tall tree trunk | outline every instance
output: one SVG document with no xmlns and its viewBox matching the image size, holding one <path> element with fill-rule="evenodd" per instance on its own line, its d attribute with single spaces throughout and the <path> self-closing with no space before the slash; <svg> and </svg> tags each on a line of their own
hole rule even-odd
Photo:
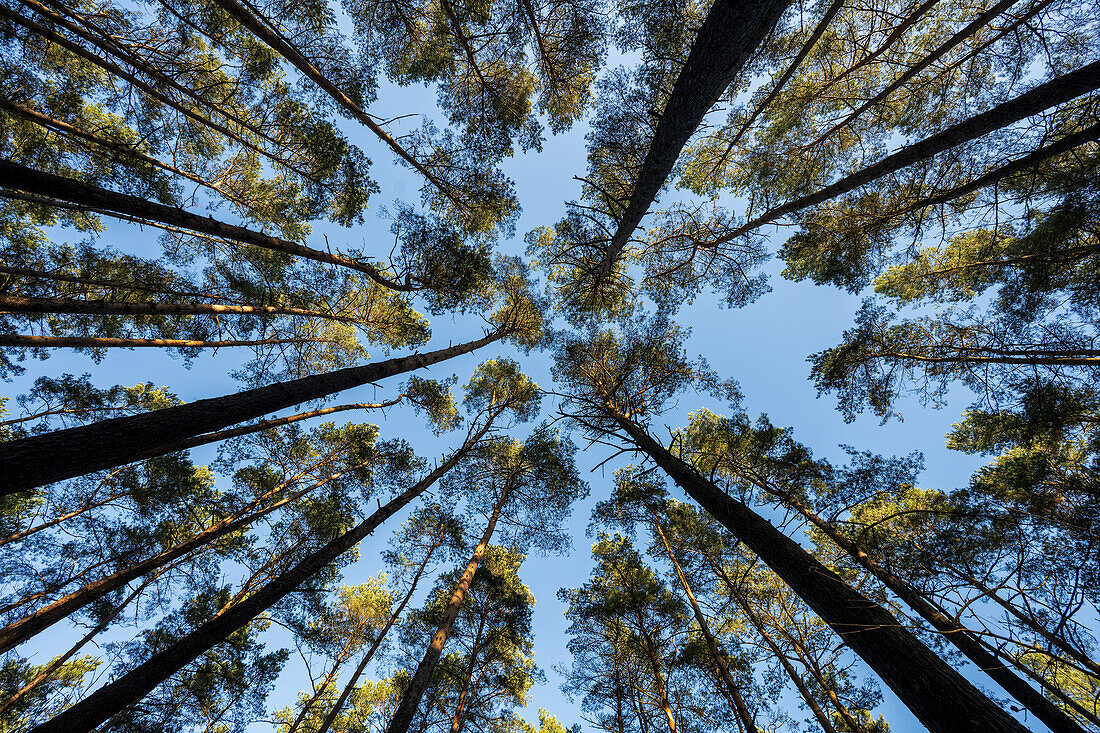
<svg viewBox="0 0 1100 733">
<path fill-rule="evenodd" d="M 661 543 L 690 604 L 691 608 L 719 672 L 719 677 L 733 706 L 734 710 L 746 733 L 756 733 L 757 729 L 754 720 L 737 685 L 733 679 L 727 662 L 720 650 L 716 639 L 710 628 L 709 624 L 699 605 L 686 576 L 666 535 L 657 512 L 653 507 L 647 506 L 653 519 L 653 528 Z"/>
<path fill-rule="evenodd" d="M 629 438 L 710 514 L 738 538 L 802 598 L 881 678 L 932 733 L 948 733 L 963 729 L 1023 733 L 1027 729 L 993 703 L 909 632 L 887 611 L 852 588 L 790 538 L 744 504 L 732 498 L 654 440 L 644 429 L 619 415 L 615 421 Z"/>
<path fill-rule="evenodd" d="M 417 668 L 387 729 L 387 733 L 407 733 L 431 677 L 439 662 L 443 648 L 456 620 L 473 577 L 486 551 L 498 520 L 512 489 L 511 482 L 507 482 L 492 512 L 485 530 L 453 592 L 439 625 L 422 659 Z"/>
<path fill-rule="evenodd" d="M 311 339 L 297 338 L 282 338 L 216 341 L 183 339 L 92 337 L 41 336 L 17 334 L 0 334 L 0 347 L 21 348 L 207 348 L 246 347 L 300 343 Z"/>
<path fill-rule="evenodd" d="M 1079 725 L 1047 698 L 1024 681 L 986 650 L 969 629 L 946 615 L 906 581 L 883 567 L 862 548 L 858 542 L 839 532 L 833 524 L 818 515 L 809 506 L 787 493 L 745 472 L 741 474 L 759 488 L 772 495 L 803 516 L 866 571 L 894 593 L 922 618 L 939 632 L 969 660 L 1055 733 L 1083 733 Z"/>
<path fill-rule="evenodd" d="M 726 235 L 716 239 L 714 245 L 727 242 L 784 216 L 824 202 L 909 166 L 928 159 L 939 153 L 973 140 L 1100 88 L 1100 60 L 1077 70 L 1055 78 L 1017 97 L 980 114 L 958 123 L 921 141 L 911 144 L 873 164 L 815 192 L 769 210 Z"/>
<path fill-rule="evenodd" d="M 178 316 L 201 315 L 240 315 L 271 316 L 280 315 L 310 317 L 343 322 L 356 322 L 352 317 L 301 308 L 287 307 L 193 303 L 163 303 L 30 297 L 15 295 L 0 295 L 0 312 L 17 313 L 116 315 L 157 315 Z"/>
<path fill-rule="evenodd" d="M 101 688 L 70 708 L 33 729 L 32 733 L 88 733 L 124 708 L 133 704 L 206 651 L 224 640 L 292 592 L 305 581 L 354 547 L 386 520 L 420 495 L 451 469 L 473 447 L 473 441 L 469 440 L 423 479 L 399 495 L 351 530 L 334 539 L 225 612 L 221 612 L 166 649 L 155 654 L 143 663 L 123 676 Z M 486 427 L 472 440 L 479 440 Z"/>
<path fill-rule="evenodd" d="M 597 288 L 607 282 L 623 250 L 669 176 L 685 144 L 749 58 L 766 34 L 775 27 L 790 0 L 718 0 L 711 7 L 669 96 L 636 179 L 630 200 L 619 219 L 617 228 L 595 273 Z"/>
<path fill-rule="evenodd" d="M 281 489 L 275 489 L 254 500 L 244 509 L 247 513 L 224 519 L 192 537 L 161 552 L 75 590 L 26 616 L 0 629 L 0 653 L 6 652 L 82 608 L 125 586 L 137 578 L 166 566 L 178 559 L 207 546 L 218 539 L 240 530 L 274 511 L 339 478 L 347 472 L 341 472 L 292 493 L 260 509 L 248 511 Z"/>
<path fill-rule="evenodd" d="M 181 228 L 190 231 L 284 253 L 323 263 L 344 267 L 360 272 L 379 284 L 392 290 L 407 291 L 415 289 L 411 284 L 393 281 L 386 277 L 373 265 L 359 260 L 311 248 L 291 241 L 193 213 L 180 208 L 113 191 L 74 179 L 30 168 L 10 161 L 0 160 L 0 186 L 81 207 L 88 207 L 114 215 L 126 216 Z"/>
<path fill-rule="evenodd" d="M 407 356 L 288 381 L 146 413 L 96 422 L 90 425 L 47 433 L 0 444 L 0 464 L 5 465 L 6 483 L 0 489 L 1 496 L 92 472 L 129 463 L 140 457 L 165 454 L 182 439 L 193 437 L 348 389 L 421 368 L 470 352 L 502 338 L 508 331 L 501 329 L 476 340 L 426 353 Z"/>
<path fill-rule="evenodd" d="M 344 687 L 341 693 L 324 719 L 317 733 L 327 733 L 347 700 L 355 690 L 356 684 L 387 635 L 390 630 L 397 621 L 412 597 L 423 574 L 432 556 L 441 543 L 437 542 L 429 550 L 419 567 L 406 594 L 397 608 L 391 615 L 384 628 L 380 630 L 370 648 L 366 653 Z"/>
</svg>

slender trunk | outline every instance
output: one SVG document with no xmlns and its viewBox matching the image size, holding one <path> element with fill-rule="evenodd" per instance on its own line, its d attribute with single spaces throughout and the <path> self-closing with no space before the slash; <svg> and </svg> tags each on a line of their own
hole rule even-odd
<svg viewBox="0 0 1100 733">
<path fill-rule="evenodd" d="M 270 28 L 266 23 L 235 0 L 215 0 L 216 4 L 295 67 L 304 75 L 319 86 L 355 119 L 365 126 L 388 146 L 394 152 L 432 184 L 438 190 L 458 205 L 450 189 L 376 123 L 367 112 L 352 100 L 335 84 L 321 73 L 305 55 Z"/>
<path fill-rule="evenodd" d="M 438 542 L 432 546 L 419 567 L 406 594 L 397 608 L 391 615 L 385 626 L 377 635 L 370 648 L 363 657 L 359 664 L 323 721 L 317 733 L 326 733 L 330 729 L 339 713 L 354 690 L 357 682 L 392 627 L 397 621 L 414 594 L 419 581 L 436 549 L 440 546 Z"/>
<path fill-rule="evenodd" d="M 159 572 L 144 581 L 82 638 L 67 651 L 50 662 L 40 673 L 0 704 L 0 713 L 2 713 L 40 685 L 54 672 L 70 659 L 85 645 L 101 632 L 147 587 L 159 577 Z"/>
<path fill-rule="evenodd" d="M 824 202 L 949 149 L 963 144 L 1100 88 L 1100 60 L 1042 84 L 1016 98 L 954 125 L 921 141 L 909 145 L 879 161 L 824 188 L 767 211 L 726 235 L 716 239 L 715 245 L 727 242 L 784 216 Z"/>
<path fill-rule="evenodd" d="M 1100 676 L 1100 665 L 1091 659 L 1079 649 L 1068 643 L 1059 636 L 1051 632 L 1043 625 L 1039 623 L 1030 615 L 1023 612 L 1012 603 L 1002 598 L 996 593 L 996 589 L 991 588 L 969 573 L 962 573 L 956 568 L 954 573 L 1004 610 L 1019 623 L 1029 630 L 1059 649 L 1069 657 L 1084 667 L 1084 671 L 1096 676 Z"/>
<path fill-rule="evenodd" d="M 639 631 L 644 639 L 647 655 L 653 673 L 659 699 L 659 704 L 665 717 L 667 726 L 670 733 L 676 733 L 677 725 L 669 701 L 666 683 L 662 671 L 656 647 L 651 636 L 648 632 L 644 619 L 639 608 L 635 606 L 634 611 Z"/>
<path fill-rule="evenodd" d="M 88 733 L 127 706 L 135 703 L 157 686 L 237 630 L 248 624 L 311 577 L 354 547 L 386 520 L 424 492 L 456 464 L 473 446 L 468 442 L 422 480 L 399 495 L 351 530 L 334 539 L 225 612 L 217 615 L 166 649 L 156 654 L 130 672 L 96 691 L 70 708 L 33 729 L 32 733 Z"/>
<path fill-rule="evenodd" d="M 478 624 L 478 628 L 470 650 L 469 662 L 464 677 L 463 685 L 451 720 L 450 733 L 461 733 L 465 723 L 465 704 L 471 688 L 471 684 L 484 629 L 486 615 L 482 613 Z"/>
<path fill-rule="evenodd" d="M 178 227 L 186 230 L 304 258 L 322 263 L 345 267 L 362 273 L 372 280 L 392 290 L 409 291 L 413 286 L 396 282 L 382 275 L 376 267 L 360 260 L 315 249 L 284 239 L 193 213 L 178 207 L 165 205 L 127 194 L 115 192 L 74 179 L 34 169 L 9 161 L 0 161 L 0 186 L 82 207 L 89 207 L 114 215 L 120 215 Z"/>
<path fill-rule="evenodd" d="M 505 485 L 500 498 L 494 508 L 484 532 L 446 607 L 441 621 L 422 660 L 418 666 L 387 729 L 387 733 L 407 733 L 425 691 L 429 684 L 431 676 L 438 664 L 443 648 L 456 620 L 473 577 L 485 553 L 504 505 L 511 493 L 511 482 Z"/>
<path fill-rule="evenodd" d="M 623 417 L 615 418 L 620 428 L 704 509 L 728 529 L 793 589 L 880 677 L 932 733 L 945 733 L 965 729 L 1022 733 L 1026 730 L 924 645 L 883 608 L 856 591 L 795 542 L 747 506 L 727 495 L 687 464 L 669 452 L 640 427 Z"/>
<path fill-rule="evenodd" d="M 871 354 L 869 358 L 883 358 L 915 361 L 925 363 L 979 363 L 1048 366 L 1100 366 L 1100 350 L 1082 349 L 1078 351 L 1063 351 L 1059 352 L 1036 350 L 1003 351 L 1004 355 L 980 356 L 961 354 L 949 356 L 927 356 L 913 353 L 888 351 Z M 974 350 L 948 346 L 944 348 L 960 351 L 972 351 Z M 995 353 L 994 349 L 986 350 Z"/>
<path fill-rule="evenodd" d="M 391 400 L 380 403 L 359 403 L 334 406 L 274 419 L 230 429 L 219 431 L 198 436 L 182 441 L 168 447 L 166 452 L 172 452 L 223 441 L 231 438 L 263 431 L 308 419 L 344 411 L 362 409 L 379 409 L 394 405 L 400 402 L 404 396 L 402 395 Z"/>
<path fill-rule="evenodd" d="M 243 202 L 236 201 L 231 193 L 195 174 L 182 170 L 138 150 L 124 143 L 104 138 L 10 101 L 0 99 L 0 110 L 21 117 L 49 130 L 67 135 L 82 141 L 111 151 L 117 154 L 161 169 L 216 192 L 226 199 L 239 205 Z"/>
<path fill-rule="evenodd" d="M 0 444 L 0 463 L 5 466 L 7 482 L 0 490 L 0 495 L 21 491 L 91 472 L 132 462 L 138 457 L 164 454 L 180 441 L 348 389 L 421 368 L 474 351 L 503 337 L 508 331 L 501 329 L 480 339 L 442 349 L 283 382 L 142 414 L 101 421 L 88 425 L 7 442 Z"/>
<path fill-rule="evenodd" d="M 834 525 L 818 515 L 796 498 L 754 477 L 747 477 L 753 484 L 779 499 L 783 503 L 801 514 L 866 571 L 894 593 L 922 618 L 939 632 L 969 660 L 1055 733 L 1082 733 L 1081 728 L 1063 711 L 1019 677 L 984 648 L 972 631 L 946 615 L 906 581 L 880 565 L 858 543 L 838 531 Z"/>
<path fill-rule="evenodd" d="M 820 134 L 808 147 L 814 147 L 819 145 L 836 131 L 850 124 L 864 112 L 874 106 L 883 102 L 891 95 L 958 45 L 987 27 L 992 20 L 1015 4 L 1018 0 L 1002 0 L 981 14 L 973 21 L 960 30 L 914 65 L 910 67 L 884 89 L 852 111 L 849 115 Z"/>
<path fill-rule="evenodd" d="M 211 295 L 207 293 L 196 291 L 185 291 L 157 288 L 133 282 L 100 280 L 55 272 L 50 272 L 31 268 L 6 265 L 0 265 L 0 273 L 10 275 L 70 283 L 113 290 L 135 291 L 183 297 L 204 298 L 215 300 L 228 300 L 227 298 Z"/>
<path fill-rule="evenodd" d="M 718 670 L 718 675 L 734 708 L 734 710 L 746 733 L 753 733 L 757 730 L 755 722 L 737 685 L 733 679 L 724 655 L 720 651 L 718 644 L 691 588 L 687 578 L 664 531 L 657 513 L 652 507 L 647 507 L 653 519 L 653 527 L 672 565 L 680 584 L 683 589 Z"/>
<path fill-rule="evenodd" d="M 615 666 L 615 688 L 616 710 L 616 720 L 618 728 L 618 733 L 625 733 L 625 720 L 623 706 L 623 690 L 621 676 L 618 660 L 616 657 Z"/>
<path fill-rule="evenodd" d="M 340 667 L 344 664 L 350 654 L 350 648 L 346 646 L 333 661 L 333 666 L 323 679 L 320 685 L 316 687 L 312 695 L 304 704 L 294 720 L 284 733 L 296 733 L 310 711 L 336 678 Z"/>
<path fill-rule="evenodd" d="M 635 182 L 630 200 L 619 219 L 617 228 L 595 273 L 597 288 L 610 279 L 612 271 L 623 250 L 668 178 L 685 144 L 767 33 L 775 27 L 790 0 L 725 0 L 713 4 L 695 39 L 688 56 L 670 94 Z"/>
<path fill-rule="evenodd" d="M 187 540 L 148 558 L 73 591 L 0 630 L 0 653 L 6 652 L 82 608 L 146 574 L 163 567 L 192 552 L 203 548 L 220 538 L 244 528 L 274 511 L 343 476 L 345 472 L 341 472 L 294 492 L 258 510 L 248 511 L 280 489 L 267 493 L 251 502 L 245 509 L 248 513 L 224 519 Z"/>
<path fill-rule="evenodd" d="M 310 317 L 345 322 L 354 322 L 355 318 L 300 308 L 286 307 L 190 303 L 185 304 L 31 297 L 12 295 L 0 295 L 0 312 L 18 313 L 116 315 L 160 315 L 177 316 L 200 315 L 244 315 L 267 316 L 281 315 Z"/>
<path fill-rule="evenodd" d="M 12 534 L 0 541 L 0 547 L 10 543 L 20 541 L 39 532 L 62 523 L 91 510 L 107 504 L 113 501 L 128 495 L 128 492 L 120 492 L 99 500 L 86 503 L 78 508 L 56 517 Z"/>
<path fill-rule="evenodd" d="M 62 337 L 15 334 L 0 334 L 0 347 L 21 348 L 213 348 L 272 345 L 300 343 L 308 339 L 298 338 L 282 338 L 243 340 L 225 340 L 217 341 L 182 339 L 156 339 L 101 337 Z"/>
<path fill-rule="evenodd" d="M 703 555 L 716 573 L 726 585 L 730 595 L 780 664 L 821 727 L 824 733 L 837 733 L 828 716 L 822 709 L 801 677 L 779 645 L 768 633 L 762 621 L 741 594 L 741 590 L 729 577 L 727 572 L 704 551 Z"/>
</svg>

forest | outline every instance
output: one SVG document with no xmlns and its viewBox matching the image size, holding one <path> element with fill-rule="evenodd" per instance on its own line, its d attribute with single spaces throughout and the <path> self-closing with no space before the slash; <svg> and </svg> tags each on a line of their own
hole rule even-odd
<svg viewBox="0 0 1100 733">
<path fill-rule="evenodd" d="M 1 0 L 0 26 L 0 733 L 955 733 L 1100 733 L 1100 11 L 1095 0 Z"/>
</svg>

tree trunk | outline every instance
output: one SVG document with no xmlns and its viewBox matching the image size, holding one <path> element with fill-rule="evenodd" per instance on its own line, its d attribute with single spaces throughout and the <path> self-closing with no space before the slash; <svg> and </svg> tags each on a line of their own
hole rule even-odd
<svg viewBox="0 0 1100 733">
<path fill-rule="evenodd" d="M 465 725 L 465 707 L 467 698 L 470 692 L 473 675 L 477 660 L 477 656 L 480 649 L 486 616 L 482 613 L 478 624 L 478 628 L 472 644 L 469 661 L 465 674 L 463 684 L 450 725 L 450 733 L 461 733 Z"/>
<path fill-rule="evenodd" d="M 676 721 L 670 706 L 665 679 L 662 673 L 658 653 L 652 637 L 647 630 L 647 626 L 639 608 L 636 605 L 633 609 L 638 625 L 638 629 L 644 640 L 648 659 L 650 664 L 658 694 L 659 703 L 665 718 L 669 733 L 676 733 L 677 728 Z"/>
<path fill-rule="evenodd" d="M 421 368 L 470 352 L 502 338 L 507 331 L 499 330 L 480 339 L 438 350 L 297 379 L 137 415 L 101 421 L 85 426 L 52 432 L 0 444 L 0 464 L 5 465 L 6 483 L 0 489 L 0 495 L 21 491 L 99 470 L 129 463 L 137 459 L 170 452 L 179 441 L 348 389 Z"/>
<path fill-rule="evenodd" d="M 358 680 L 390 630 L 400 617 L 404 609 L 411 599 L 431 557 L 441 544 L 437 543 L 432 546 L 419 567 L 407 592 L 399 606 L 391 615 L 384 628 L 379 632 L 371 646 L 362 659 L 329 712 L 324 719 L 317 733 L 326 733 L 330 729 L 343 706 L 354 691 Z"/>
<path fill-rule="evenodd" d="M 387 278 L 375 267 L 359 260 L 315 249 L 287 240 L 193 213 L 178 207 L 165 205 L 127 194 L 119 193 L 71 178 L 56 175 L 4 160 L 0 164 L 0 186 L 82 207 L 90 207 L 110 214 L 127 216 L 182 228 L 191 231 L 333 265 L 345 267 L 362 273 L 372 280 L 392 290 L 407 291 L 414 289 L 411 285 L 398 283 Z"/>
<path fill-rule="evenodd" d="M 756 733 L 757 729 L 754 720 L 737 685 L 733 679 L 724 656 L 719 649 L 717 641 L 714 636 L 675 554 L 664 532 L 657 512 L 651 507 L 647 506 L 653 519 L 653 527 L 672 565 L 679 582 L 687 597 L 695 617 L 719 672 L 718 676 L 725 687 L 727 694 L 746 733 Z"/>
<path fill-rule="evenodd" d="M 124 708 L 135 703 L 164 681 L 182 669 L 207 650 L 221 642 L 291 593 L 301 584 L 354 547 L 386 520 L 430 487 L 459 461 L 471 448 L 473 443 L 468 441 L 422 480 L 393 499 L 354 528 L 334 539 L 225 612 L 217 615 L 163 651 L 157 653 L 130 672 L 103 687 L 65 711 L 33 729 L 32 733 L 88 733 Z"/>
<path fill-rule="evenodd" d="M 595 273 L 597 286 L 607 282 L 623 250 L 666 181 L 684 146 L 767 33 L 775 27 L 790 0 L 719 0 L 713 4 L 692 45 L 690 52 L 672 89 L 635 182 L 630 200 L 619 219 L 617 228 Z"/>
<path fill-rule="evenodd" d="M 16 295 L 0 295 L 0 312 L 17 313 L 114 315 L 157 315 L 178 316 L 201 315 L 244 315 L 267 316 L 281 315 L 310 317 L 343 322 L 355 322 L 355 318 L 301 308 L 287 307 L 190 303 L 162 303 L 29 297 Z"/>
<path fill-rule="evenodd" d="M 932 733 L 947 733 L 961 730 L 1008 731 L 1023 733 L 1026 729 L 977 690 L 968 681 L 927 648 L 884 609 L 852 588 L 795 542 L 746 505 L 732 498 L 654 440 L 649 434 L 628 419 L 616 417 L 619 427 L 703 508 L 728 529 L 793 589 L 878 675 Z"/>
<path fill-rule="evenodd" d="M 41 336 L 17 334 L 0 334 L 0 347 L 19 348 L 213 348 L 274 345 L 300 343 L 306 340 L 302 338 L 285 338 L 209 341 L 208 340 L 141 338 Z"/>
<path fill-rule="evenodd" d="M 431 676 L 438 664 L 446 641 L 452 629 L 474 575 L 485 553 L 499 517 L 511 492 L 511 483 L 505 485 L 502 495 L 495 506 L 485 530 L 475 550 L 452 595 L 436 632 L 433 636 L 427 650 L 411 680 L 387 729 L 387 733 L 407 733 L 425 691 L 429 684 Z"/>
<path fill-rule="evenodd" d="M 879 161 L 824 188 L 767 211 L 728 234 L 716 239 L 715 245 L 724 243 L 784 216 L 821 203 L 909 166 L 928 159 L 941 152 L 973 140 L 1100 88 L 1100 60 L 1073 72 L 1057 77 L 987 111 L 956 124 L 921 141 L 909 145 Z"/>
</svg>

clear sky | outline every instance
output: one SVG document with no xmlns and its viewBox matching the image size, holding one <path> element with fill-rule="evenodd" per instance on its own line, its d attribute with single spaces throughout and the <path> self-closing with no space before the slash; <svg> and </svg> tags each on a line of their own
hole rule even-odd
<svg viewBox="0 0 1100 733">
<path fill-rule="evenodd" d="M 926 456 L 925 486 L 946 489 L 964 485 L 976 464 L 974 458 L 945 450 L 942 438 L 971 397 L 956 391 L 948 408 L 936 411 L 903 402 L 905 421 L 880 426 L 876 417 L 867 414 L 846 425 L 829 396 L 818 400 L 808 377 L 807 355 L 837 343 L 858 307 L 861 298 L 827 287 L 787 282 L 778 276 L 780 262 L 768 265 L 773 291 L 742 310 L 721 309 L 707 293 L 680 312 L 677 321 L 693 330 L 688 353 L 705 355 L 715 370 L 740 382 L 749 414 L 767 413 L 775 424 L 794 427 L 796 438 L 830 459 L 843 460 L 840 444 L 887 454 L 905 454 L 918 449 Z M 592 498 L 577 506 L 567 525 L 574 539 L 574 550 L 566 557 L 528 558 L 521 575 L 536 596 L 535 627 L 536 662 L 546 671 L 547 683 L 534 689 L 528 719 L 535 721 L 537 708 L 546 707 L 566 725 L 581 721 L 579 707 L 564 699 L 555 667 L 569 664 L 563 607 L 556 598 L 558 588 L 585 583 L 590 571 L 589 540 L 585 533 L 592 504 L 607 494 L 613 470 L 623 463 L 622 457 L 594 473 L 587 473 L 608 456 L 603 448 L 579 453 L 580 466 L 592 485 Z M 37 375 L 90 372 L 96 385 L 131 384 L 151 379 L 189 401 L 236 391 L 241 387 L 228 376 L 243 355 L 230 349 L 199 356 L 189 370 L 165 353 L 153 350 L 114 351 L 99 365 L 82 356 L 61 352 L 44 362 L 26 361 L 27 373 L 2 389 L 11 396 L 24 392 Z M 506 170 L 515 181 L 523 212 L 514 238 L 501 244 L 505 253 L 523 254 L 523 235 L 534 227 L 555 223 L 565 211 L 564 201 L 578 195 L 578 184 L 572 177 L 586 171 L 583 124 L 568 133 L 547 139 L 543 149 L 507 161 Z M 397 198 L 415 201 L 420 183 L 413 172 L 391 164 L 391 155 L 366 131 L 343 119 L 339 124 L 374 162 L 372 172 L 383 192 L 374 198 L 365 223 L 349 230 L 318 225 L 310 242 L 322 242 L 323 232 L 334 248 L 348 246 L 383 257 L 392 245 L 387 222 L 378 219 L 379 208 Z M 351 419 L 379 423 L 384 437 L 404 437 L 424 456 L 438 456 L 457 440 L 456 434 L 435 438 L 410 411 L 394 410 L 386 415 L 350 415 Z M 429 375 L 439 379 L 455 373 L 462 385 L 478 362 L 499 354 L 514 356 L 534 380 L 550 387 L 549 358 L 544 354 L 519 355 L 507 347 L 485 350 L 434 366 Z M 426 112 L 438 120 L 434 91 L 421 87 L 385 88 L 369 110 L 384 117 Z M 136 254 L 157 254 L 156 232 L 113 223 L 102 243 Z M 403 517 L 398 517 L 362 546 L 361 561 L 346 570 L 345 583 L 358 583 L 383 567 L 378 552 Z M 432 319 L 432 349 L 479 336 L 477 319 L 442 316 Z M 293 655 L 268 704 L 272 710 L 291 703 L 307 683 L 299 661 Z M 921 729 L 907 711 L 887 692 L 882 710 L 897 733 Z M 705 405 L 721 412 L 721 405 L 686 395 L 663 421 L 673 428 L 685 424 L 687 413 Z M 399 381 L 340 394 L 340 402 L 394 395 Z M 40 663 L 73 634 L 56 630 L 32 647 Z M 216 452 L 211 447 L 193 453 L 196 462 L 208 461 Z M 801 720 L 808 714 L 793 709 L 789 711 Z M 781 232 L 772 239 L 776 247 L 783 241 Z M 723 203 L 738 211 L 737 201 Z M 384 356 L 372 348 L 372 359 Z"/>
</svg>

